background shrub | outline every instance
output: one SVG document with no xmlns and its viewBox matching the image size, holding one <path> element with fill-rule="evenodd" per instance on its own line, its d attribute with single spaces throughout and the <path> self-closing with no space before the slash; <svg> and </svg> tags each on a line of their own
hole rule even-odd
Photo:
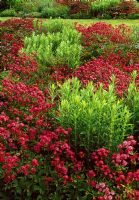
<svg viewBox="0 0 139 200">
<path fill-rule="evenodd" d="M 59 17 L 64 18 L 68 18 L 69 16 L 69 8 L 67 6 L 61 5 L 56 5 L 58 6 L 50 7 L 46 7 L 42 9 L 42 17 L 47 18 L 51 18 L 49 17 L 55 18 Z"/>
<path fill-rule="evenodd" d="M 31 18 L 41 18 L 42 16 L 43 15 L 39 12 L 30 12 L 27 16 Z M 23 16 L 25 16 L 24 14 Z"/>
<path fill-rule="evenodd" d="M 7 9 L 5 10 L 1 12 L 0 11 L 0 16 L 3 17 L 12 17 L 16 16 L 16 11 L 13 9 Z"/>
<path fill-rule="evenodd" d="M 135 13 L 133 14 L 139 13 L 138 4 L 134 1 L 120 1 L 118 5 L 109 9 L 109 14 L 113 15 L 111 16 L 115 18 L 116 18 L 120 16 L 122 19 L 122 17 L 126 17 L 130 14 Z"/>
<path fill-rule="evenodd" d="M 102 19 L 112 19 L 112 17 L 109 13 L 105 13 L 99 16 L 97 16 L 97 18 Z"/>
<path fill-rule="evenodd" d="M 137 13 L 130 13 L 132 14 L 128 14 L 127 18 L 130 19 L 139 19 L 139 14 Z"/>
<path fill-rule="evenodd" d="M 27 2 L 22 2 L 20 6 L 20 10 L 27 14 L 28 13 L 33 12 L 37 12 L 38 10 L 38 6 L 36 2 L 37 1 L 25 1 Z"/>
<path fill-rule="evenodd" d="M 41 12 L 44 7 L 51 7 L 49 6 L 53 7 L 54 3 L 54 1 L 52 0 L 28 0 L 30 1 L 26 0 L 28 1 L 24 0 L 18 0 L 14 1 L 15 0 L 9 2 L 10 6 L 16 10 L 17 11 L 21 11 L 25 13 L 26 14 L 34 12 Z"/>
<path fill-rule="evenodd" d="M 41 16 L 44 17 L 48 18 L 52 17 L 55 18 L 57 17 L 68 18 L 68 16 L 69 8 L 66 6 L 55 3 L 57 2 L 53 0 L 46 0 L 48 1 L 42 0 L 34 0 L 32 1 L 19 1 L 21 2 L 16 5 L 13 5 L 13 7 L 19 11 L 19 10 L 25 13 L 26 14 L 37 12 L 41 13 Z M 19 7 L 19 9 L 17 9 L 17 5 L 21 5 Z"/>
<path fill-rule="evenodd" d="M 136 2 L 132 1 L 128 1 L 114 0 L 104 0 L 102 1 L 98 0 L 91 3 L 91 10 L 92 16 L 99 17 L 99 18 L 102 17 L 104 18 L 105 15 L 108 14 L 112 17 L 114 17 L 115 18 L 120 16 L 120 18 L 126 18 L 124 17 L 131 13 L 135 13 L 134 14 L 139 12 L 138 9 L 138 4 Z"/>
<path fill-rule="evenodd" d="M 56 2 L 53 0 L 46 0 L 48 1 L 44 0 L 34 0 L 35 3 L 37 7 L 37 11 L 39 12 L 43 12 L 41 11 L 46 7 L 47 8 L 51 8 L 55 6 Z"/>
<path fill-rule="evenodd" d="M 102 15 L 102 14 L 106 14 L 107 11 L 111 8 L 116 6 L 121 1 L 119 0 L 104 0 L 102 1 L 98 0 L 96 1 L 95 1 L 91 3 L 91 12 L 93 16 Z"/>
<path fill-rule="evenodd" d="M 87 12 L 79 12 L 75 14 L 70 14 L 70 18 L 75 19 L 90 19 L 91 17 L 91 16 L 90 12 L 86 13 Z"/>
</svg>

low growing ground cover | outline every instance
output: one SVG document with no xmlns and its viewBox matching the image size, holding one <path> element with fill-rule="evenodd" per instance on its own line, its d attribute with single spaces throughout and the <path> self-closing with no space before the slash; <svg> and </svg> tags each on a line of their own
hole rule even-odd
<svg viewBox="0 0 139 200">
<path fill-rule="evenodd" d="M 139 139 L 138 135 L 139 131 L 139 68 L 139 31 L 138 27 L 132 28 L 124 24 L 113 26 L 104 22 L 98 22 L 85 26 L 78 23 L 72 24 L 61 20 L 47 21 L 28 19 L 11 19 L 0 23 L 0 113 L 0 178 L 1 192 L 5 199 L 7 194 L 13 199 L 51 199 L 60 200 L 71 199 L 76 200 L 80 199 L 85 200 L 125 200 L 130 199 L 135 200 L 139 199 Z"/>
</svg>

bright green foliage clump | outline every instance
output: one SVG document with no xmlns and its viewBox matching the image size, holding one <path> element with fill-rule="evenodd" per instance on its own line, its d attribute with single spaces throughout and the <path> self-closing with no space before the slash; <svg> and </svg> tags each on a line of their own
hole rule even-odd
<svg viewBox="0 0 139 200">
<path fill-rule="evenodd" d="M 42 17 L 47 18 L 51 18 L 49 17 L 55 18 L 59 17 L 64 18 L 68 18 L 69 16 L 69 7 L 67 6 L 62 5 L 58 4 L 59 5 L 56 5 L 53 7 L 54 6 L 50 7 L 44 7 L 44 9 L 42 11 Z"/>
<path fill-rule="evenodd" d="M 110 84 L 108 91 L 104 90 L 101 86 L 96 90 L 91 82 L 85 88 L 81 88 L 80 82 L 77 78 L 70 80 L 66 81 L 61 87 L 60 92 L 60 103 L 59 108 L 60 114 L 58 118 L 58 122 L 64 127 L 70 127 L 73 129 L 72 134 L 72 140 L 71 144 L 73 144 L 76 146 L 80 145 L 88 149 L 98 148 L 104 146 L 110 149 L 114 149 L 117 145 L 123 141 L 127 133 L 132 130 L 132 126 L 130 122 L 131 115 L 129 110 L 122 99 L 118 99 L 115 93 L 114 88 L 114 83 Z"/>
<path fill-rule="evenodd" d="M 93 12 L 103 13 L 112 7 L 118 5 L 119 2 L 120 4 L 120 0 L 106 0 L 100 1 L 102 0 L 97 0 L 93 2 L 92 3 L 91 5 L 93 6 L 91 8 Z"/>
<path fill-rule="evenodd" d="M 1 12 L 0 11 L 0 16 L 3 17 L 8 17 L 6 16 L 10 17 L 14 17 L 16 14 L 16 13 L 14 9 L 7 9 L 5 10 Z"/>
<path fill-rule="evenodd" d="M 132 115 L 132 120 L 134 121 L 132 121 L 135 126 L 135 128 L 139 129 L 138 128 L 139 122 L 139 91 L 135 80 L 137 76 L 137 73 L 135 72 L 133 72 L 133 79 L 128 88 L 128 91 L 127 98 L 125 98 L 125 102 L 128 106 L 130 110 L 133 114 Z"/>
<path fill-rule="evenodd" d="M 79 65 L 80 65 L 81 49 L 81 37 L 79 33 L 75 30 L 73 29 L 69 29 L 69 27 L 63 27 L 61 32 L 54 31 L 53 28 L 48 26 L 48 32 L 49 33 L 45 34 L 44 33 L 36 35 L 34 34 L 30 37 L 26 37 L 24 41 L 24 47 L 23 51 L 28 54 L 31 53 L 36 53 L 38 61 L 44 65 L 47 66 L 60 65 L 58 64 L 65 65 L 66 65 L 72 68 L 74 68 Z"/>
<path fill-rule="evenodd" d="M 38 29 L 39 30 L 40 30 L 45 33 L 49 32 L 51 33 L 62 32 L 64 27 L 67 26 L 68 26 L 69 29 L 74 29 L 74 25 L 73 24 L 69 22 L 65 22 L 64 20 L 59 18 L 60 19 L 51 19 L 43 21 L 43 22 L 37 19 L 36 19 L 33 21 L 34 27 Z"/>
</svg>

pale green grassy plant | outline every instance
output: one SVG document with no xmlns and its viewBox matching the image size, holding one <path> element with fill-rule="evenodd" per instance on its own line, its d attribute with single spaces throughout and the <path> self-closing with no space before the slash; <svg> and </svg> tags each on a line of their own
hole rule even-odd
<svg viewBox="0 0 139 200">
<path fill-rule="evenodd" d="M 66 128 L 70 127 L 73 129 L 71 143 L 76 146 L 80 145 L 87 149 L 87 150 L 104 146 L 110 149 L 115 149 L 117 145 L 123 141 L 126 135 L 132 131 L 132 125 L 130 124 L 131 114 L 127 106 L 125 105 L 123 100 L 118 98 L 115 93 L 114 87 L 114 83 L 111 83 L 108 91 L 103 89 L 102 85 L 96 90 L 91 81 L 85 88 L 81 88 L 80 81 L 76 78 L 73 79 L 67 81 L 60 87 L 60 99 L 59 108 L 60 114 L 57 120 L 62 126 Z"/>
<path fill-rule="evenodd" d="M 126 101 L 125 102 L 128 106 L 130 110 L 133 114 L 132 115 L 132 121 L 133 123 L 136 127 L 136 129 L 139 124 L 139 88 L 136 84 L 137 73 L 135 70 L 132 75 L 133 79 L 130 84 L 128 89 L 128 93 L 126 99 L 125 99 Z"/>
<path fill-rule="evenodd" d="M 24 47 L 23 52 L 28 53 L 26 54 L 34 53 L 36 54 L 38 61 L 42 64 L 46 66 L 61 65 L 66 65 L 69 67 L 74 68 L 80 65 L 80 59 L 82 51 L 81 42 L 81 35 L 74 29 L 70 29 L 69 30 L 67 26 L 63 27 L 62 32 L 50 33 L 49 31 L 47 35 L 43 33 L 41 34 L 36 35 L 35 33 L 30 37 L 26 37 L 24 41 Z"/>
</svg>

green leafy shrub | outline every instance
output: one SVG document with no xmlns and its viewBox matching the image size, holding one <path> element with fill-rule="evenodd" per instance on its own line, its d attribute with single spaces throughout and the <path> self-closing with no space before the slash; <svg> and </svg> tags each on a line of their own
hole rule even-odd
<svg viewBox="0 0 139 200">
<path fill-rule="evenodd" d="M 126 19 L 127 16 L 123 13 L 120 14 L 116 17 L 119 19 Z"/>
<path fill-rule="evenodd" d="M 25 46 L 23 50 L 25 52 L 28 54 L 31 53 L 35 53 L 39 62 L 46 66 L 61 65 L 67 65 L 70 67 L 74 68 L 79 65 L 80 65 L 81 47 L 80 40 L 80 35 L 76 30 L 72 29 L 68 29 L 68 27 L 64 27 L 62 31 L 63 32 L 52 33 L 48 33 L 46 36 L 44 33 L 37 35 L 33 34 L 32 37 L 26 37 L 24 42 Z"/>
<path fill-rule="evenodd" d="M 37 10 L 38 12 L 42 12 L 42 11 L 45 7 L 50 8 L 50 7 L 54 7 L 55 3 L 56 4 L 54 0 L 46 0 L 48 1 L 44 0 L 34 0 L 34 2 L 35 2 L 37 6 Z"/>
<path fill-rule="evenodd" d="M 42 17 L 47 18 L 51 18 L 49 17 L 55 18 L 59 17 L 64 18 L 68 18 L 69 16 L 69 8 L 67 6 L 61 5 L 56 5 L 58 6 L 50 7 L 45 7 L 42 11 Z"/>
<path fill-rule="evenodd" d="M 26 1 L 24 0 L 8 0 L 8 2 L 9 6 L 17 11 L 20 11 L 22 6 L 22 4 L 26 3 Z"/>
<path fill-rule="evenodd" d="M 139 26 L 136 26 L 132 27 L 132 29 L 131 40 L 131 42 L 132 40 L 131 45 L 130 51 L 133 52 L 134 52 L 134 58 L 133 59 L 134 63 L 139 63 Z"/>
<path fill-rule="evenodd" d="M 135 82 L 137 75 L 137 74 L 135 71 L 133 74 L 133 79 L 129 86 L 128 91 L 127 97 L 126 99 L 126 103 L 128 106 L 131 112 L 133 113 L 132 118 L 134 124 L 137 129 L 139 129 L 139 128 L 137 128 L 139 125 L 139 94 L 138 87 L 136 85 L 136 80 Z"/>
<path fill-rule="evenodd" d="M 25 13 L 36 12 L 41 12 L 44 7 L 53 7 L 54 3 L 54 1 L 52 0 L 32 0 L 28 1 L 24 0 L 12 0 L 14 1 L 10 1 L 9 3 L 11 7 L 18 11 L 21 11 Z"/>
<path fill-rule="evenodd" d="M 67 6 L 57 4 L 54 0 L 37 0 L 23 1 L 17 0 L 16 4 L 15 2 L 11 4 L 12 7 L 19 11 L 21 11 L 27 14 L 37 12 L 41 13 L 42 17 L 47 17 L 45 18 L 54 17 L 59 17 L 66 18 L 68 17 L 69 9 Z"/>
<path fill-rule="evenodd" d="M 71 14 L 70 17 L 72 19 L 90 19 L 91 17 L 91 13 L 89 12 L 79 12 L 75 14 Z"/>
<path fill-rule="evenodd" d="M 87 149 L 91 149 L 100 147 L 104 146 L 110 149 L 114 149 L 118 143 L 122 142 L 129 130 L 131 131 L 132 127 L 130 123 L 131 114 L 128 108 L 124 103 L 122 99 L 118 99 L 115 94 L 114 87 L 114 83 L 110 84 L 108 91 L 104 90 L 101 85 L 96 92 L 96 90 L 91 82 L 85 88 L 81 88 L 80 81 L 75 78 L 71 80 L 73 81 L 68 80 L 61 86 L 60 91 L 59 117 L 57 119 L 60 124 L 64 127 L 70 127 L 73 129 L 71 141 L 71 144 L 74 144 L 76 146 L 81 145 Z"/>
<path fill-rule="evenodd" d="M 42 17 L 42 16 L 40 12 L 32 12 L 28 14 L 28 17 L 34 18 L 38 18 Z"/>
<path fill-rule="evenodd" d="M 133 26 L 132 29 L 132 35 L 131 33 L 132 42 L 137 43 L 138 43 L 139 39 L 139 26 Z"/>
<path fill-rule="evenodd" d="M 3 17 L 12 17 L 16 16 L 16 11 L 13 9 L 7 9 L 5 10 L 1 12 L 0 11 L 0 16 Z"/>
<path fill-rule="evenodd" d="M 139 14 L 137 13 L 132 13 L 128 15 L 127 18 L 130 19 L 139 19 Z"/>
<path fill-rule="evenodd" d="M 43 21 L 34 20 L 34 27 L 38 29 L 38 30 L 42 30 L 40 31 L 46 33 L 48 32 L 53 33 L 59 32 L 63 32 L 62 31 L 65 25 L 65 23 L 62 19 L 50 19 L 46 21 L 41 22 Z M 73 25 L 68 23 L 67 22 L 66 27 L 67 25 L 69 29 L 73 29 Z"/>
<path fill-rule="evenodd" d="M 78 19 L 82 18 L 82 16 L 81 18 L 82 14 L 83 13 L 79 12 L 75 14 L 72 14 L 70 15 L 71 19 Z"/>
<path fill-rule="evenodd" d="M 98 16 L 98 18 L 103 19 L 112 19 L 112 16 L 106 13 L 105 12 L 102 16 Z"/>
<path fill-rule="evenodd" d="M 24 12 L 25 13 L 29 13 L 32 12 L 30 13 L 34 12 L 38 12 L 38 6 L 39 0 L 38 2 L 35 0 L 33 1 L 22 1 L 20 4 L 20 10 Z"/>
<path fill-rule="evenodd" d="M 121 1 L 119 0 L 104 0 L 102 1 L 98 0 L 96 1 L 95 1 L 91 3 L 91 11 L 93 16 L 95 16 L 106 13 L 108 9 L 112 8 L 110 7 L 114 7 Z"/>
</svg>

